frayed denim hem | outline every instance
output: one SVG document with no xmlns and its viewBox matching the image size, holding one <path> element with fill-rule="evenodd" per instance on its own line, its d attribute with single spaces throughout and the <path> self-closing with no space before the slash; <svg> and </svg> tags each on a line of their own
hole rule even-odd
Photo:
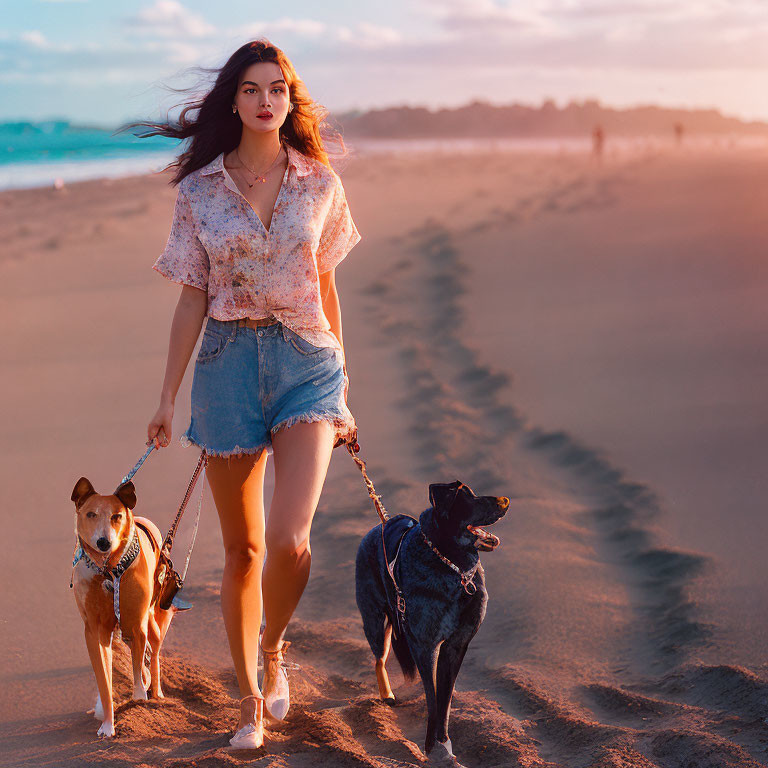
<svg viewBox="0 0 768 768">
<path fill-rule="evenodd" d="M 311 410 L 306 412 L 288 417 L 271 428 L 270 433 L 273 437 L 279 431 L 287 428 L 299 422 L 310 423 L 322 421 L 328 421 L 332 426 L 334 434 L 334 444 L 340 436 L 345 438 L 355 429 L 355 422 L 350 413 L 346 416 L 335 411 L 321 411 Z"/>
<path fill-rule="evenodd" d="M 194 445 L 202 449 L 204 448 L 209 456 L 227 458 L 239 455 L 250 455 L 257 454 L 266 449 L 269 455 L 272 453 L 271 444 L 267 443 L 253 448 L 244 448 L 237 446 L 230 450 L 224 451 L 215 451 L 199 443 L 195 440 L 191 438 L 185 433 L 179 439 L 182 446 L 187 447 Z"/>
</svg>

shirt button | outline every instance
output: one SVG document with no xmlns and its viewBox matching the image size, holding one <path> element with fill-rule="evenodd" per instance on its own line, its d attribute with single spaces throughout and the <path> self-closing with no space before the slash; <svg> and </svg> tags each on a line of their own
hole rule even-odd
<svg viewBox="0 0 768 768">
<path fill-rule="evenodd" d="M 261 330 L 258 331 L 258 336 L 262 337 L 264 332 Z"/>
</svg>

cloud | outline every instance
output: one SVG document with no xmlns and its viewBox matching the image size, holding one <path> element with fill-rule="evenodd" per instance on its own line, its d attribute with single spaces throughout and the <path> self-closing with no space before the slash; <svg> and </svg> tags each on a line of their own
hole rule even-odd
<svg viewBox="0 0 768 768">
<path fill-rule="evenodd" d="M 341 55 L 344 50 L 372 51 L 402 44 L 402 35 L 393 28 L 361 21 L 353 25 L 330 24 L 317 19 L 283 17 L 269 21 L 218 29 L 196 14 L 190 12 L 176 0 L 158 0 L 122 21 L 129 26 L 132 35 L 83 42 L 55 41 L 36 29 L 13 35 L 0 33 L 0 59 L 14 62 L 13 70 L 4 72 L 0 80 L 7 82 L 39 82 L 38 73 L 56 71 L 59 80 L 80 84 L 84 76 L 91 76 L 93 83 L 110 78 L 112 82 L 123 81 L 145 82 L 149 79 L 175 77 L 174 69 L 203 64 L 213 66 L 222 61 L 239 43 L 264 35 L 314 42 L 309 50 L 325 56 L 329 50 Z"/>
<path fill-rule="evenodd" d="M 401 42 L 403 38 L 402 34 L 394 28 L 362 21 L 352 26 L 328 23 L 314 19 L 283 17 L 278 19 L 248 24 L 231 30 L 233 36 L 241 40 L 244 36 L 248 39 L 264 36 L 277 42 L 278 38 L 308 40 L 332 47 L 342 43 L 351 48 L 370 49 L 382 48 Z"/>
<path fill-rule="evenodd" d="M 78 51 L 91 51 L 98 50 L 102 47 L 100 43 L 92 42 L 55 42 L 50 40 L 38 30 L 30 30 L 19 34 L 15 39 L 9 34 L 0 35 L 0 42 L 7 43 L 3 45 L 1 50 L 6 53 L 12 47 L 20 45 L 22 50 L 31 48 L 40 53 L 61 54 L 66 54 Z"/>
<path fill-rule="evenodd" d="M 125 22 L 138 33 L 167 38 L 182 37 L 195 39 L 211 36 L 216 32 L 216 28 L 205 21 L 203 17 L 189 10 L 176 0 L 156 0 L 154 5 L 143 9 L 134 15 L 126 18 Z"/>
<path fill-rule="evenodd" d="M 598 0 L 594 2 L 579 0 L 579 2 L 573 2 L 553 3 L 549 10 L 552 15 L 562 18 L 574 20 L 611 19 L 626 17 L 640 18 L 649 16 L 657 18 L 663 15 L 677 15 L 685 11 L 685 2 L 669 2 L 669 0 L 653 0 L 647 1 L 639 0 L 623 2 L 619 0 L 613 2 L 609 0 Z"/>
<path fill-rule="evenodd" d="M 92 84 L 107 81 L 107 72 L 112 80 L 140 82 L 162 73 L 162 63 L 177 65 L 197 64 L 204 56 L 218 53 L 209 42 L 189 43 L 183 40 L 120 40 L 73 42 L 53 42 L 35 29 L 10 38 L 0 38 L 0 59 L 14 63 L 13 68 L 5 66 L 0 74 L 0 80 L 37 82 L 49 80 L 54 71 L 58 82 L 67 82 L 71 74 L 73 82 L 80 82 L 81 76 L 89 77 Z"/>
<path fill-rule="evenodd" d="M 249 23 L 231 30 L 233 34 L 250 38 L 280 34 L 294 35 L 301 38 L 310 39 L 321 39 L 329 33 L 329 25 L 324 22 L 311 19 L 299 19 L 284 17 L 279 19 Z"/>
<path fill-rule="evenodd" d="M 484 42 L 488 44 L 512 42 L 527 46 L 539 39 L 588 43 L 596 35 L 602 35 L 609 40 L 646 40 L 649 50 L 658 48 L 657 41 L 661 39 L 674 46 L 704 45 L 704 50 L 713 50 L 721 43 L 755 38 L 768 32 L 768 17 L 765 0 L 517 0 L 505 2 L 498 0 L 422 0 L 420 7 L 423 15 L 432 20 L 444 34 L 442 39 Z"/>
<path fill-rule="evenodd" d="M 626 17 L 632 17 L 638 20 L 644 19 L 665 20 L 682 20 L 724 15 L 745 16 L 765 16 L 765 6 L 763 0 L 551 0 L 542 3 L 534 0 L 549 15 L 575 20 Z"/>
<path fill-rule="evenodd" d="M 353 28 L 343 26 L 338 28 L 337 38 L 339 41 L 366 48 L 386 47 L 400 42 L 404 39 L 399 31 L 391 27 L 387 27 L 366 22 L 360 22 Z"/>
<path fill-rule="evenodd" d="M 447 64 L 456 55 L 457 45 L 479 66 L 513 67 L 521 65 L 561 68 L 566 71 L 602 66 L 643 71 L 664 69 L 697 70 L 744 69 L 762 70 L 768 67 L 768 14 L 765 0 L 511 0 L 504 2 L 497 0 L 421 0 L 421 14 L 436 25 L 437 33 L 417 44 L 411 40 L 391 53 L 400 61 L 407 60 L 411 66 L 418 57 L 428 60 L 430 65 Z"/>
<path fill-rule="evenodd" d="M 366 21 L 335 23 L 319 18 L 282 16 L 276 19 L 216 27 L 175 0 L 154 0 L 125 20 L 133 34 L 99 37 L 84 43 L 52 40 L 39 29 L 0 35 L 0 59 L 13 65 L 0 79 L 36 82 L 37 73 L 55 71 L 58 78 L 90 76 L 94 84 L 108 71 L 112 79 L 141 84 L 174 76 L 173 69 L 198 64 L 217 66 L 239 45 L 264 35 L 289 52 L 300 50 L 303 70 L 327 71 L 330 66 L 341 72 L 379 74 L 383 64 L 396 75 L 418 69 L 433 78 L 456 77 L 470 71 L 478 76 L 518 77 L 527 70 L 546 72 L 553 78 L 589 82 L 594 72 L 621 73 L 659 83 L 672 72 L 705 80 L 730 71 L 736 83 L 740 72 L 762 73 L 768 68 L 768 19 L 763 0 L 533 0 L 421 0 L 412 6 L 421 18 L 406 17 L 400 29 Z"/>
<path fill-rule="evenodd" d="M 42 49 L 50 47 L 50 44 L 43 34 L 36 30 L 26 32 L 22 32 L 19 36 L 20 40 L 31 47 Z"/>
<path fill-rule="evenodd" d="M 461 35 L 469 33 L 480 33 L 503 34 L 510 31 L 541 35 L 550 35 L 559 33 L 558 24 L 535 2 L 521 2 L 501 4 L 492 0 L 473 0 L 469 3 L 462 0 L 423 0 L 421 10 L 427 17 L 431 17 L 443 30 Z"/>
</svg>

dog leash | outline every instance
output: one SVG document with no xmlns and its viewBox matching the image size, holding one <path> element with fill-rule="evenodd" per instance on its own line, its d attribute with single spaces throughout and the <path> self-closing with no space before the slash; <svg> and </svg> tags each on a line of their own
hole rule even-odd
<svg viewBox="0 0 768 768">
<path fill-rule="evenodd" d="M 381 520 L 380 530 L 385 562 L 396 593 L 397 628 L 393 627 L 396 636 L 400 636 L 401 632 L 406 620 L 406 602 L 394 575 L 394 567 L 403 538 L 408 529 L 403 534 L 398 545 L 398 549 L 394 559 L 391 564 L 387 555 L 384 534 L 384 528 L 390 517 L 381 501 L 380 495 L 376 494 L 374 486 L 367 473 L 365 461 L 355 455 L 361 450 L 357 438 L 357 429 L 354 436 L 345 442 L 345 446 L 362 473 L 368 493 Z"/>
<path fill-rule="evenodd" d="M 166 578 L 170 575 L 174 580 L 177 588 L 169 597 L 161 598 L 160 607 L 167 608 L 176 592 L 182 588 L 190 560 L 198 529 L 205 483 L 205 473 L 208 463 L 208 455 L 205 449 L 203 448 L 176 516 L 161 546 L 161 552 L 167 560 L 167 569 L 160 579 L 162 587 Z M 174 570 L 170 555 L 177 529 L 196 484 L 202 476 L 201 489 L 197 513 L 190 544 L 181 576 Z"/>
<path fill-rule="evenodd" d="M 183 571 L 181 575 L 182 581 L 183 582 L 186 576 L 193 548 L 195 543 L 198 530 L 201 513 L 202 502 L 204 493 L 205 477 L 205 473 L 207 466 L 207 453 L 206 458 L 201 474 L 201 487 L 196 518 L 187 554 Z"/>
<path fill-rule="evenodd" d="M 153 450 L 157 448 L 156 444 L 152 441 L 142 457 L 138 460 L 134 466 L 127 475 L 125 475 L 118 486 L 130 480 L 136 473 Z"/>
</svg>

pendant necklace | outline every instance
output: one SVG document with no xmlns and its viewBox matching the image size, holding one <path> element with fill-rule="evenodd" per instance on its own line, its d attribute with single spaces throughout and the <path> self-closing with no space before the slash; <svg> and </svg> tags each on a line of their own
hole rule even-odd
<svg viewBox="0 0 768 768">
<path fill-rule="evenodd" d="M 235 150 L 236 155 L 242 164 L 254 177 L 254 183 L 260 179 L 262 183 L 266 182 L 266 175 L 275 167 L 281 156 L 283 148 L 283 144 L 281 141 L 279 150 L 275 160 L 265 173 L 261 175 L 257 174 L 245 164 L 239 154 L 237 147 Z M 248 183 L 249 188 L 253 188 L 253 183 L 245 182 Z"/>
</svg>

